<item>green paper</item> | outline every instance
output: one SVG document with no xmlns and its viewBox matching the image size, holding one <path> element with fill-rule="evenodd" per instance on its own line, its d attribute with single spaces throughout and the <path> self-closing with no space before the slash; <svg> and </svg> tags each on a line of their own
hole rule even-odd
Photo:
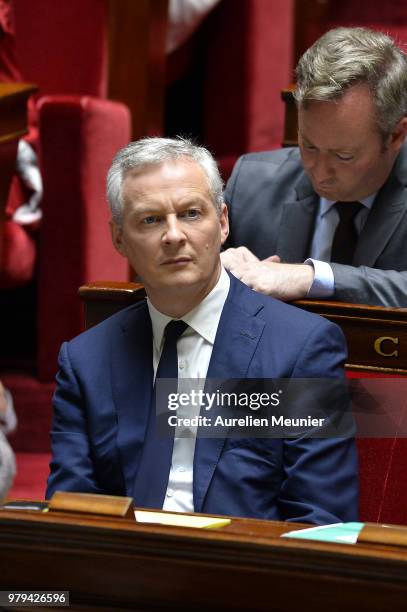
<svg viewBox="0 0 407 612">
<path fill-rule="evenodd" d="M 365 524 L 361 522 L 350 522 L 346 523 L 338 523 L 330 525 L 320 526 L 303 529 L 284 533 L 281 537 L 284 537 L 300 539 L 307 539 L 321 541 L 338 543 L 355 544 L 361 530 Z"/>
</svg>

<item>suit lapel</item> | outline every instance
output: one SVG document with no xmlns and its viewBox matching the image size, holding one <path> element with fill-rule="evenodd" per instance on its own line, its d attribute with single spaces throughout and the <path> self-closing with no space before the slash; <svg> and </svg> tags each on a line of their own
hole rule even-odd
<svg viewBox="0 0 407 612">
<path fill-rule="evenodd" d="M 394 168 L 388 180 L 377 196 L 359 238 L 358 244 L 354 256 L 353 265 L 358 266 L 362 265 L 373 267 L 381 253 L 382 253 L 389 241 L 392 235 L 399 225 L 403 216 L 406 212 L 405 203 L 405 186 L 400 178 L 402 172 L 401 165 L 402 161 L 400 158 L 396 163 Z"/>
<path fill-rule="evenodd" d="M 152 345 L 151 323 L 146 302 L 143 305 L 130 309 L 124 322 L 112 342 L 112 363 L 111 367 L 113 395 L 118 417 L 118 431 L 117 442 L 122 464 L 126 486 L 126 494 L 132 496 L 136 473 L 143 446 L 151 403 L 153 374 Z"/>
<path fill-rule="evenodd" d="M 210 386 L 210 379 L 242 379 L 247 377 L 248 369 L 264 328 L 264 322 L 254 316 L 263 308 L 259 303 L 254 292 L 251 300 L 251 292 L 231 275 L 231 285 L 228 296 L 223 309 L 217 332 L 207 375 L 207 381 Z M 194 461 L 194 481 L 193 485 L 194 501 L 194 508 L 196 512 L 201 512 L 204 500 L 224 445 L 227 436 L 219 438 L 201 438 L 198 430 L 196 442 Z"/>
<path fill-rule="evenodd" d="M 318 197 L 312 189 L 312 185 L 305 173 L 304 175 L 296 186 L 297 199 L 288 201 L 284 203 L 276 250 L 283 262 L 292 263 L 301 262 L 309 256 L 310 248 L 318 206 Z"/>
</svg>

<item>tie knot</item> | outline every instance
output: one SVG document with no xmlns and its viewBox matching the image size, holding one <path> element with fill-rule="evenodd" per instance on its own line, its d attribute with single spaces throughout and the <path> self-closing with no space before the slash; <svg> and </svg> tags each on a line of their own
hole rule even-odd
<svg viewBox="0 0 407 612">
<path fill-rule="evenodd" d="M 181 320 L 172 320 L 166 325 L 164 333 L 166 343 L 169 342 L 173 342 L 177 340 L 182 334 L 188 326 L 188 324 Z"/>
<path fill-rule="evenodd" d="M 338 213 L 341 222 L 349 222 L 354 219 L 356 215 L 363 206 L 359 201 L 351 202 L 339 202 L 339 201 L 335 203 L 335 207 Z"/>
</svg>

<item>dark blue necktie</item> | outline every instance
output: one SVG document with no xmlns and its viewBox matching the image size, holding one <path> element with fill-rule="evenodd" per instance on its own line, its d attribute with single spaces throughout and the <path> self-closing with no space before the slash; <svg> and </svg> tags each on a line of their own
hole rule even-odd
<svg viewBox="0 0 407 612">
<path fill-rule="evenodd" d="M 133 495 L 135 506 L 151 508 L 162 508 L 167 488 L 173 449 L 173 429 L 171 429 L 172 434 L 165 437 L 158 437 L 157 432 L 156 399 L 155 385 L 142 454 L 136 477 Z M 172 379 L 174 389 L 168 387 L 168 392 L 177 392 L 178 365 L 177 346 L 177 341 L 188 326 L 183 320 L 173 320 L 167 324 L 164 334 L 164 344 L 156 374 L 156 383 L 158 378 Z M 164 420 L 168 418 L 169 413 L 166 409 L 161 416 Z"/>
<path fill-rule="evenodd" d="M 358 234 L 354 223 L 356 215 L 363 206 L 360 202 L 338 202 L 334 205 L 338 213 L 340 219 L 334 235 L 331 253 L 331 262 L 340 263 L 350 265 L 352 264 L 354 253 L 356 249 L 358 238 Z"/>
</svg>

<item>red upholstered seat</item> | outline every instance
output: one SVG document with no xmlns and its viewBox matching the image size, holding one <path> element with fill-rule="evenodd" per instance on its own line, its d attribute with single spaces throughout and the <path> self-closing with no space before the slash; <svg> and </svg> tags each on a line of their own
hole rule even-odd
<svg viewBox="0 0 407 612">
<path fill-rule="evenodd" d="M 40 89 L 39 96 L 46 94 L 63 94 L 88 95 L 105 98 L 107 94 L 107 27 L 107 2 L 99 0 L 60 2 L 53 0 L 14 0 L 16 40 L 16 56 L 25 79 L 38 85 Z"/>
<path fill-rule="evenodd" d="M 34 233 L 9 219 L 6 223 L 0 281 L 0 288 L 18 287 L 31 280 L 35 265 L 37 273 L 37 304 L 28 307 L 36 307 L 39 339 L 37 369 L 40 380 L 52 380 L 55 374 L 57 353 L 61 342 L 78 334 L 83 328 L 83 314 L 77 295 L 77 288 L 86 282 L 105 279 L 126 280 L 128 272 L 126 261 L 113 250 L 108 224 L 109 216 L 104 196 L 106 172 L 116 151 L 130 141 L 131 125 L 129 111 L 123 104 L 87 96 L 47 96 L 38 102 L 40 133 L 39 149 L 44 188 L 42 207 L 44 215 L 40 229 Z"/>
<path fill-rule="evenodd" d="M 392 449 L 392 453 L 390 467 L 388 474 L 382 508 L 379 520 L 380 522 L 393 523 L 407 525 L 407 493 L 406 476 L 407 454 L 407 439 L 403 438 L 395 439 Z"/>
<path fill-rule="evenodd" d="M 403 438 L 358 438 L 357 444 L 359 459 L 360 503 L 360 517 L 361 521 L 384 522 L 407 525 L 407 490 L 405 473 L 407 462 L 407 440 Z M 354 371 L 347 371 L 347 378 L 397 378 L 396 375 L 385 375 L 378 373 L 370 373 Z"/>
<path fill-rule="evenodd" d="M 36 243 L 35 236 L 30 233 L 27 229 L 10 220 L 4 223 L 3 233 L 2 256 L 0 270 L 0 288 L 2 289 L 21 286 L 29 282 L 33 277 L 36 258 Z"/>
<path fill-rule="evenodd" d="M 380 30 L 394 37 L 402 43 L 407 40 L 407 5 L 399 0 L 387 0 L 383 2 L 379 0 L 371 0 L 367 3 L 350 0 L 343 0 L 339 2 L 327 2 L 320 12 L 320 20 L 316 23 L 303 22 L 303 38 L 306 46 L 311 45 L 324 31 L 340 26 L 367 27 Z"/>
<path fill-rule="evenodd" d="M 51 426 L 53 383 L 41 383 L 31 375 L 19 372 L 11 372 L 2 376 L 2 383 L 11 391 L 18 416 L 18 426 L 16 431 L 9 436 L 10 442 L 16 454 L 17 464 L 17 474 L 9 494 L 9 498 L 32 499 L 43 499 L 49 468 L 50 455 L 49 432 Z"/>
<path fill-rule="evenodd" d="M 361 520 L 376 522 L 381 522 L 407 525 L 407 495 L 406 476 L 407 454 L 407 440 L 403 438 L 390 438 L 386 439 L 358 439 L 358 445 L 360 468 L 360 485 L 361 497 L 360 512 Z"/>
<path fill-rule="evenodd" d="M 44 187 L 43 220 L 36 233 L 12 221 L 13 210 L 23 201 L 15 189 L 9 201 L 0 276 L 0 290 L 22 286 L 34 278 L 37 286 L 37 304 L 26 304 L 37 312 L 38 349 L 37 372 L 42 381 L 52 380 L 55 374 L 58 349 L 62 341 L 79 333 L 83 327 L 82 311 L 77 296 L 77 288 L 86 282 L 105 279 L 126 280 L 128 273 L 126 262 L 115 252 L 111 244 L 104 190 L 106 172 L 116 151 L 131 140 L 130 114 L 123 104 L 106 100 L 107 86 L 107 2 L 92 0 L 85 2 L 55 2 L 51 0 L 20 0 L 10 4 L 14 9 L 14 29 L 10 30 L 5 51 L 11 58 L 11 67 L 3 77 L 8 80 L 22 78 L 39 86 L 39 91 L 31 106 L 30 121 L 30 137 L 39 155 Z M 23 353 L 25 339 L 16 338 Z"/>
<path fill-rule="evenodd" d="M 380 522 L 383 509 L 393 453 L 395 443 L 395 439 L 358 439 L 357 444 L 359 456 L 360 490 L 360 514 L 361 520 L 376 522 Z"/>
<path fill-rule="evenodd" d="M 19 422 L 18 430 L 11 442 L 16 451 L 20 473 L 13 494 L 31 497 L 39 495 L 37 468 L 30 469 L 33 461 L 44 472 L 49 443 L 52 384 L 57 368 L 57 352 L 62 341 L 80 333 L 84 326 L 82 308 L 77 293 L 78 287 L 90 281 L 107 279 L 128 280 L 127 262 L 114 251 L 109 234 L 107 209 L 104 194 L 106 172 L 116 151 L 131 140 L 130 113 L 125 105 L 107 99 L 108 65 L 108 10 L 118 6 L 106 0 L 56 2 L 52 0 L 11 0 L 15 10 L 15 40 L 7 39 L 8 49 L 13 55 L 12 65 L 8 64 L 8 79 L 32 82 L 38 86 L 38 93 L 30 107 L 30 138 L 37 148 L 44 182 L 43 222 L 35 235 L 11 222 L 7 230 L 9 250 L 4 262 L 0 290 L 3 326 L 0 330 L 2 341 L 0 377 L 12 393 Z M 27 287 L 13 291 L 3 288 L 20 285 L 34 275 L 34 280 Z M 37 356 L 35 364 L 31 355 L 37 333 Z M 140 58 L 134 57 L 135 70 L 140 71 Z M 16 207 L 8 206 L 8 220 Z"/>
<path fill-rule="evenodd" d="M 64 96 L 49 96 L 39 101 L 39 111 L 41 166 L 44 180 L 43 217 L 38 266 L 38 283 L 40 299 L 38 306 L 38 330 L 41 342 L 38 348 L 38 369 L 41 380 L 52 380 L 56 369 L 56 356 L 61 342 L 79 333 L 83 327 L 83 312 L 77 293 L 78 287 L 88 280 L 112 278 L 116 280 L 125 280 L 127 276 L 127 263 L 112 247 L 108 223 L 109 215 L 105 198 L 105 177 L 115 152 L 130 141 L 130 117 L 127 107 L 118 103 L 90 97 Z"/>
<path fill-rule="evenodd" d="M 17 454 L 17 474 L 12 487 L 8 494 L 9 499 L 40 500 L 44 499 L 46 483 L 49 472 L 49 463 L 51 458 L 49 453 L 32 453 L 24 452 Z"/>
</svg>

